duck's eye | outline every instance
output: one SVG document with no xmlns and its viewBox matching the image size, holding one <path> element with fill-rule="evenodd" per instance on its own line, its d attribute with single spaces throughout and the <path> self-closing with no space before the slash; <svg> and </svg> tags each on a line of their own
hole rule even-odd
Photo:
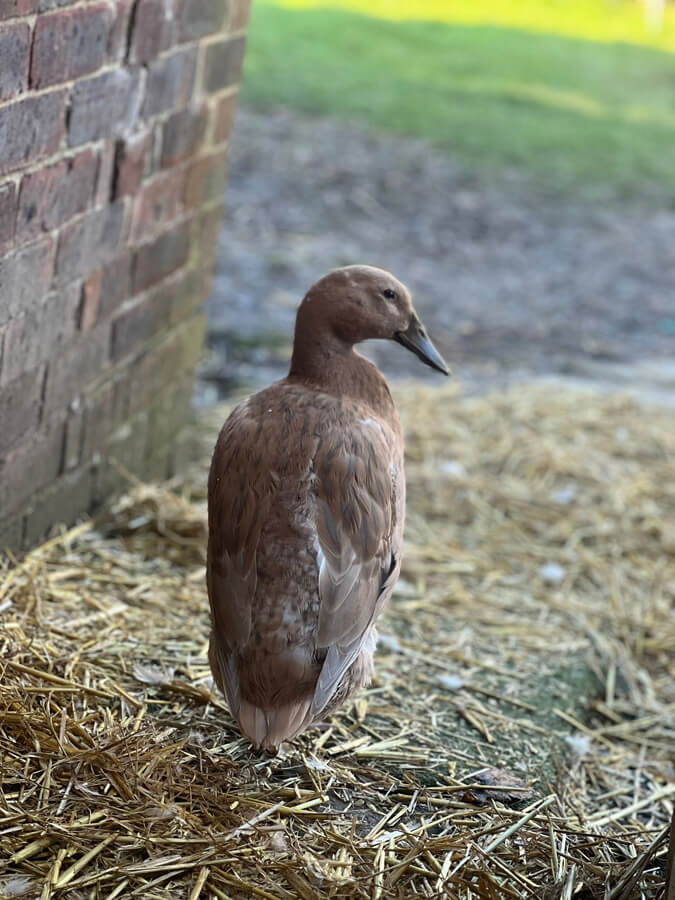
<svg viewBox="0 0 675 900">
<path fill-rule="evenodd" d="M 383 290 L 383 296 L 387 299 L 388 299 L 392 300 L 397 298 L 397 295 L 395 291 L 389 288 Z"/>
</svg>

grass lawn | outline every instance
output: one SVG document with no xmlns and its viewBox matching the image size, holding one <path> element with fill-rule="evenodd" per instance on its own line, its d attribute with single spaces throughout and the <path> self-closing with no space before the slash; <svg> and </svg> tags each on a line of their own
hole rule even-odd
<svg viewBox="0 0 675 900">
<path fill-rule="evenodd" d="M 663 33 L 653 36 L 643 26 L 641 7 L 637 3 L 597 0 L 527 0 L 498 3 L 494 0 L 421 0 L 413 6 L 410 0 L 345 0 L 330 7 L 319 0 L 290 0 L 282 5 L 257 0 L 254 4 L 243 93 L 248 102 L 258 106 L 282 104 L 311 113 L 334 114 L 366 122 L 379 129 L 427 137 L 485 175 L 498 175 L 505 167 L 518 169 L 558 191 L 590 187 L 633 198 L 655 194 L 675 203 L 675 13 L 670 9 Z"/>
</svg>

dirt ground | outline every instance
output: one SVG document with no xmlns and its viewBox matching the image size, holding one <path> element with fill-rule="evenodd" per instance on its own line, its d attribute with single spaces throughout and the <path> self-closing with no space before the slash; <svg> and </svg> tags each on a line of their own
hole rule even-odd
<svg viewBox="0 0 675 900">
<path fill-rule="evenodd" d="M 263 113 L 240 107 L 231 149 L 226 218 L 221 237 L 216 279 L 209 305 L 210 342 L 215 354 L 203 371 L 210 385 L 200 393 L 202 402 L 213 401 L 241 381 L 258 384 L 282 375 L 290 352 L 295 310 L 307 287 L 332 267 L 361 261 L 389 268 L 411 287 L 428 329 L 464 385 L 494 386 L 537 375 L 642 389 L 667 402 L 675 393 L 675 322 L 675 210 L 622 206 L 617 198 L 552 197 L 512 175 L 482 183 L 424 141 L 385 135 L 332 119 L 305 118 L 284 109 Z M 368 350 L 391 377 L 439 378 L 397 347 L 377 343 Z"/>
</svg>

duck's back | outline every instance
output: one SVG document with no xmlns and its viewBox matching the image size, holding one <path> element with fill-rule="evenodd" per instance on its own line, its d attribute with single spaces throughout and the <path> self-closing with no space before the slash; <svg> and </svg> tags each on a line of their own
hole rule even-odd
<svg viewBox="0 0 675 900">
<path fill-rule="evenodd" d="M 400 431 L 396 414 L 380 417 L 366 403 L 325 393 L 287 379 L 255 395 L 235 409 L 223 427 L 214 453 L 209 480 L 209 536 L 207 578 L 213 621 L 210 659 L 215 676 L 245 734 L 257 745 L 274 746 L 303 729 L 326 707 L 345 680 L 371 636 L 373 623 L 390 593 L 399 571 L 405 497 Z"/>
</svg>

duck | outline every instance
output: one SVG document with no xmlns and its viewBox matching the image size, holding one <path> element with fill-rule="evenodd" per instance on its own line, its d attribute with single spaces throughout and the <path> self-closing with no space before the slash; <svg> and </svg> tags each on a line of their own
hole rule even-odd
<svg viewBox="0 0 675 900">
<path fill-rule="evenodd" d="M 240 729 L 256 750 L 276 753 L 283 741 L 289 741 L 326 717 L 372 680 L 377 620 L 388 602 L 401 570 L 405 504 L 404 445 L 399 416 L 387 382 L 380 370 L 354 347 L 365 340 L 382 339 L 397 342 L 439 373 L 450 374 L 415 310 L 409 290 L 389 272 L 372 266 L 353 265 L 331 271 L 310 288 L 297 310 L 289 375 L 238 404 L 224 423 L 213 452 L 208 481 L 208 530 L 206 578 L 211 615 L 211 631 L 208 654 L 213 677 Z"/>
</svg>

